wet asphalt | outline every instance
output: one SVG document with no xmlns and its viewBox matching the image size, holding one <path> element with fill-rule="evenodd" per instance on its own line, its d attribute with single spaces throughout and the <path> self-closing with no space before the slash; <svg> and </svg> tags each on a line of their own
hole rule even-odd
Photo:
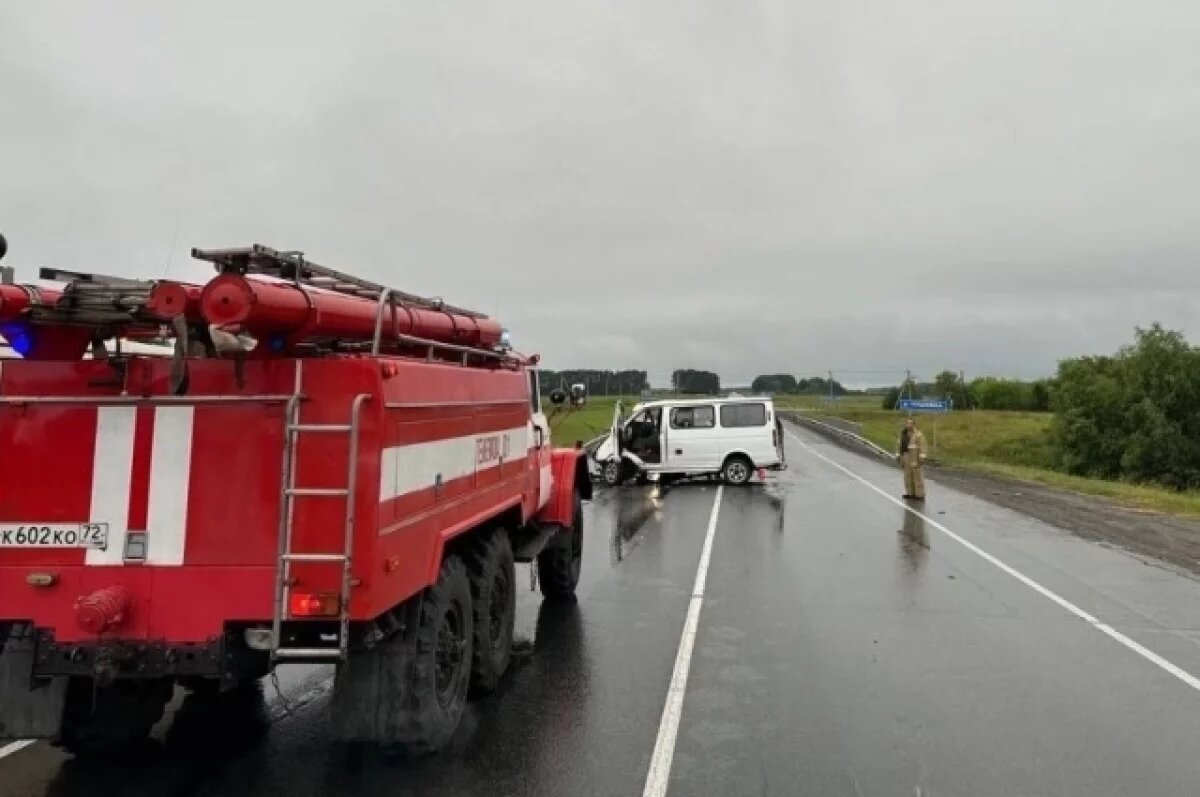
<svg viewBox="0 0 1200 797">
<path fill-rule="evenodd" d="M 900 491 L 899 473 L 797 429 L 789 444 L 790 469 L 765 486 L 724 490 L 669 782 L 670 795 L 1189 795 L 1200 794 L 1200 691 L 1069 611 L 938 529 L 930 519 L 1187 674 L 1200 674 L 1200 580 L 1090 542 L 932 483 L 920 518 L 837 469 L 825 456 L 893 495 Z M 415 763 L 335 749 L 326 742 L 329 670 L 297 667 L 280 671 L 281 699 L 269 683 L 264 691 L 265 720 L 219 721 L 191 702 L 178 700 L 150 746 L 129 762 L 84 765 L 38 744 L 0 760 L 0 797 L 151 795 L 641 795 L 646 779 L 717 488 L 704 484 L 603 490 L 587 508 L 584 573 L 575 605 L 542 603 L 521 566 L 515 666 L 496 695 L 472 704 L 452 747 L 433 759 Z"/>
</svg>

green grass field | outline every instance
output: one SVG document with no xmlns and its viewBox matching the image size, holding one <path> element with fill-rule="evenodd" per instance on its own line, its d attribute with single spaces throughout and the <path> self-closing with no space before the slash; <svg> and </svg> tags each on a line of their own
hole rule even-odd
<svg viewBox="0 0 1200 797">
<path fill-rule="evenodd" d="M 924 433 L 935 461 L 965 469 L 1033 482 L 1068 491 L 1105 497 L 1127 506 L 1181 515 L 1200 516 L 1200 492 L 1182 493 L 1162 488 L 1073 476 L 1053 470 L 1053 453 L 1050 441 L 1051 414 L 1044 413 L 986 411 L 917 415 L 917 423 Z M 780 406 L 808 411 L 818 418 L 823 415 L 862 424 L 860 434 L 888 451 L 895 451 L 904 417 L 902 413 L 881 409 L 879 396 L 855 396 L 833 402 L 805 397 L 780 400 Z"/>
<path fill-rule="evenodd" d="M 1044 413 L 968 411 L 933 415 L 917 416 L 936 462 L 985 473 L 1034 482 L 1064 490 L 1105 497 L 1125 505 L 1161 512 L 1200 517 L 1200 492 L 1180 493 L 1166 489 L 1071 476 L 1054 470 L 1049 434 L 1052 416 Z M 903 420 L 902 413 L 881 409 L 879 396 L 849 396 L 831 402 L 822 397 L 799 397 L 777 398 L 779 408 L 803 410 L 860 424 L 860 434 L 888 451 L 894 450 Z M 577 440 L 585 442 L 606 432 L 611 421 L 615 398 L 592 398 L 583 409 L 561 411 L 550 416 L 555 445 L 572 446 Z M 627 409 L 639 400 L 632 397 L 624 399 Z"/>
</svg>

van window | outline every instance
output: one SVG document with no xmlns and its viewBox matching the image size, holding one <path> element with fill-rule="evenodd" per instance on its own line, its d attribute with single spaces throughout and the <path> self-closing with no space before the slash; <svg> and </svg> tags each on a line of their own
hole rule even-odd
<svg viewBox="0 0 1200 797">
<path fill-rule="evenodd" d="M 745 403 L 743 404 L 731 404 L 723 405 L 720 410 L 721 426 L 728 428 L 763 426 L 767 421 L 767 413 L 765 403 Z"/>
<path fill-rule="evenodd" d="M 677 407 L 672 410 L 670 418 L 671 428 L 676 429 L 711 428 L 715 427 L 715 415 L 713 406 L 698 406 L 694 407 Z"/>
</svg>

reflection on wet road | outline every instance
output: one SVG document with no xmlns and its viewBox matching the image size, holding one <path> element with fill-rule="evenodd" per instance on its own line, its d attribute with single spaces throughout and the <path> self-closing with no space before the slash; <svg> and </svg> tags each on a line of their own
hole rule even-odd
<svg viewBox="0 0 1200 797">
<path fill-rule="evenodd" d="M 1200 737 L 1200 695 L 990 565 L 928 524 L 796 446 L 789 449 L 792 469 L 767 486 L 724 491 L 670 778 L 671 795 L 779 794 L 886 795 L 1130 794 L 1195 795 L 1200 789 L 1190 744 Z M 553 605 L 526 591 L 519 600 L 515 666 L 496 695 L 472 704 L 452 747 L 436 758 L 414 763 L 334 747 L 327 742 L 328 669 L 297 668 L 281 671 L 282 701 L 269 686 L 217 711 L 184 699 L 150 745 L 131 761 L 85 766 L 39 744 L 0 760 L 0 797 L 148 795 L 641 795 L 716 489 L 701 483 L 602 491 L 587 509 L 584 574 L 577 604 Z M 925 513 L 1192 672 L 1200 672 L 1200 636 L 1194 621 L 1200 583 L 932 485 Z M 898 473 L 804 435 L 804 442 L 892 494 L 899 492 Z"/>
</svg>

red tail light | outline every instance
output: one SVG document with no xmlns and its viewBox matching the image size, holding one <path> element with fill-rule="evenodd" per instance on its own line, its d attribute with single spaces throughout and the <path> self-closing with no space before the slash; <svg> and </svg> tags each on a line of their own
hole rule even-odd
<svg viewBox="0 0 1200 797">
<path fill-rule="evenodd" d="M 340 610 L 340 597 L 335 593 L 325 592 L 323 593 L 292 593 L 290 597 L 291 616 L 296 617 L 337 617 Z"/>
</svg>

